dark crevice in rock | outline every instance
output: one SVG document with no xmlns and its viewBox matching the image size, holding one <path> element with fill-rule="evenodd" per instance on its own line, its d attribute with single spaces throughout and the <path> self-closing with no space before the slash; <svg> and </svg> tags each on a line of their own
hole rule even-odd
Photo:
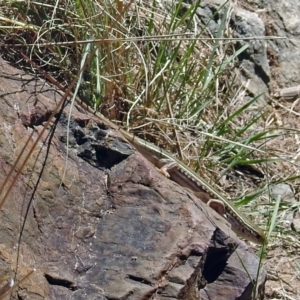
<svg viewBox="0 0 300 300">
<path fill-rule="evenodd" d="M 185 261 L 188 259 L 188 256 L 185 254 L 181 254 L 178 258 L 180 259 L 178 260 Z"/>
<path fill-rule="evenodd" d="M 203 277 L 206 279 L 207 283 L 211 283 L 217 280 L 219 276 L 223 273 L 226 266 L 227 266 L 228 260 L 231 255 L 235 251 L 236 245 L 232 244 L 230 239 L 228 237 L 224 232 L 217 228 L 215 231 L 213 240 L 212 241 L 205 256 L 205 262 L 203 270 Z"/>
<path fill-rule="evenodd" d="M 207 283 L 211 283 L 217 280 L 220 275 L 221 275 L 225 268 L 227 263 L 227 259 L 221 259 L 225 257 L 225 255 L 221 253 L 218 253 L 219 257 L 218 259 L 219 261 L 217 263 L 213 260 L 217 259 L 208 253 L 208 257 L 203 271 L 203 275 L 207 281 Z M 214 265 L 212 268 L 212 264 Z"/>
<path fill-rule="evenodd" d="M 57 286 L 61 286 L 73 291 L 77 290 L 78 288 L 76 284 L 75 283 L 63 278 L 57 278 L 59 277 L 54 278 L 54 277 L 48 274 L 46 274 L 44 275 L 47 281 L 50 285 Z"/>
<path fill-rule="evenodd" d="M 95 145 L 96 155 L 97 162 L 99 167 L 108 168 L 110 169 L 111 168 L 115 165 L 119 164 L 120 163 L 128 157 L 128 156 L 126 153 L 125 155 L 119 152 L 118 150 L 114 151 L 110 148 L 106 148 L 105 146 L 99 145 Z"/>
<path fill-rule="evenodd" d="M 255 73 L 258 77 L 262 79 L 262 80 L 266 85 L 267 87 L 270 81 L 270 78 L 263 69 L 262 67 L 257 64 L 255 64 L 254 67 Z"/>
<path fill-rule="evenodd" d="M 82 128 L 76 128 L 74 131 L 74 136 L 76 141 L 78 145 L 82 145 L 86 143 L 89 139 L 81 129 Z"/>
<path fill-rule="evenodd" d="M 251 56 L 248 52 L 244 51 L 238 57 L 239 61 L 241 62 L 245 61 L 249 61 L 254 63 L 254 71 L 255 75 L 261 79 L 266 85 L 266 86 L 269 84 L 270 80 L 270 78 L 268 74 L 266 74 L 266 73 L 262 67 L 256 63 L 255 62 Z"/>
<path fill-rule="evenodd" d="M 198 257 L 203 256 L 201 255 L 204 254 L 199 251 L 195 249 L 192 249 L 190 255 L 188 256 L 194 256 Z"/>
<path fill-rule="evenodd" d="M 128 155 L 124 155 L 117 151 L 113 151 L 112 149 L 108 148 L 104 145 L 102 145 L 95 143 L 90 143 L 86 138 L 86 142 L 81 145 L 83 146 L 79 150 L 77 155 L 81 158 L 89 163 L 93 166 L 97 168 L 102 168 L 109 169 L 118 164 L 128 157 Z"/>
<path fill-rule="evenodd" d="M 74 132 L 74 138 L 78 146 L 77 150 L 77 155 L 81 158 L 89 163 L 93 166 L 97 168 L 102 168 L 109 169 L 118 164 L 128 157 L 133 151 L 131 147 L 126 143 L 124 141 L 117 138 L 110 138 L 109 134 L 107 134 L 107 131 L 103 130 L 98 126 L 93 126 L 88 128 L 84 131 L 78 125 Z"/>
<path fill-rule="evenodd" d="M 152 286 L 152 283 L 144 278 L 133 275 L 128 274 L 128 279 L 142 283 L 147 285 Z"/>
</svg>

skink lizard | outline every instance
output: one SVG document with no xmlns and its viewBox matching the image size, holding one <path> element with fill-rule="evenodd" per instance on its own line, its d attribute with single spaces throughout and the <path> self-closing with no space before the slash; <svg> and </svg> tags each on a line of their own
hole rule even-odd
<svg viewBox="0 0 300 300">
<path fill-rule="evenodd" d="M 127 132 L 117 126 L 101 114 L 93 111 L 92 109 L 83 103 L 77 103 L 83 108 L 91 113 L 107 125 L 120 132 L 127 141 L 131 144 L 149 161 L 164 172 L 174 181 L 180 185 L 190 190 L 202 201 L 213 207 L 214 205 L 219 204 L 224 208 L 224 213 L 219 213 L 228 220 L 232 227 L 232 230 L 242 237 L 258 244 L 263 244 L 265 237 L 264 232 L 259 228 L 253 224 L 240 212 L 218 191 L 183 163 L 166 151 Z M 218 197 L 218 200 L 213 199 Z"/>
</svg>

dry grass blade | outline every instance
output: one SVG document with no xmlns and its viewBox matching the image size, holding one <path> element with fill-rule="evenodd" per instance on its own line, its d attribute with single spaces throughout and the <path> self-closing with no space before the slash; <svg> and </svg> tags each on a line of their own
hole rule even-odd
<svg viewBox="0 0 300 300">
<path fill-rule="evenodd" d="M 17 283 L 14 285 L 13 286 L 14 282 L 12 279 L 8 281 L 6 285 L 3 286 L 0 290 L 0 300 L 2 300 L 9 295 L 11 295 L 13 291 L 15 291 L 17 287 L 21 284 L 26 280 L 28 279 L 28 277 L 32 275 L 35 271 L 35 269 L 33 269 L 26 275 Z"/>
<path fill-rule="evenodd" d="M 0 196 L 4 190 L 5 187 L 7 183 L 11 177 L 14 170 L 16 170 L 18 164 L 23 154 L 23 150 L 26 149 L 33 135 L 34 131 L 32 131 L 31 135 L 30 135 L 25 144 L 22 151 L 21 152 L 18 156 L 16 160 L 10 170 L 0 188 Z M 0 210 L 1 209 L 4 203 L 1 202 L 0 206 Z"/>
<path fill-rule="evenodd" d="M 244 40 L 242 41 L 249 40 L 266 40 L 283 39 L 287 39 L 284 37 L 272 36 L 264 37 L 266 36 L 261 36 L 237 38 L 217 38 L 213 37 L 211 38 L 207 37 L 203 38 L 197 37 L 190 37 L 194 34 L 188 33 L 181 33 L 179 34 L 172 34 L 156 36 L 138 37 L 109 38 L 90 39 L 74 41 L 62 42 L 35 43 L 33 44 L 28 43 L 27 46 L 39 46 L 37 47 L 60 46 L 81 45 L 90 43 L 99 44 L 103 43 L 104 44 L 110 43 L 127 42 L 134 42 L 155 41 L 153 42 L 162 41 L 168 41 L 170 42 L 178 40 L 178 36 L 182 40 L 190 42 L 197 41 L 235 41 Z M 24 47 L 24 44 L 1 44 L 0 42 L 0 46 L 5 48 L 10 47 Z"/>
</svg>

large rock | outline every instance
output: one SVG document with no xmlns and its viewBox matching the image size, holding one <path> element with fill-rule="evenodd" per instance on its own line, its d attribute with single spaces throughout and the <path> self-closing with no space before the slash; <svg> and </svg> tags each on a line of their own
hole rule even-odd
<svg viewBox="0 0 300 300">
<path fill-rule="evenodd" d="M 239 241 L 222 218 L 187 191 L 163 176 L 116 132 L 108 128 L 94 117 L 74 109 L 68 126 L 68 107 L 59 114 L 34 151 L 1 212 L 0 277 L 5 275 L 13 277 L 16 272 L 18 280 L 34 267 L 38 270 L 15 292 L 16 299 L 201 299 L 251 299 L 259 263 L 258 259 L 243 242 Z M 28 138 L 33 134 L 24 152 L 28 152 L 54 107 L 55 103 L 61 96 L 51 87 L 41 81 L 37 81 L 1 61 L 0 81 L 1 87 L 1 129 L 0 144 L 1 169 L 0 180 L 3 181 Z M 258 278 L 257 288 L 261 296 L 266 275 L 262 269 Z"/>
</svg>

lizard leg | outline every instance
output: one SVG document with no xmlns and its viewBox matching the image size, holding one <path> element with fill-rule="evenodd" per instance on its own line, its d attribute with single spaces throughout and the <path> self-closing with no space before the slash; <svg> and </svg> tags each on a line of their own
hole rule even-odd
<svg viewBox="0 0 300 300">
<path fill-rule="evenodd" d="M 213 209 L 219 214 L 225 218 L 226 218 L 226 211 L 224 203 L 220 200 L 214 199 L 210 199 L 207 203 L 207 205 L 211 207 Z"/>
<path fill-rule="evenodd" d="M 157 169 L 157 170 L 166 177 L 169 178 L 170 178 L 170 174 L 168 173 L 168 169 L 169 170 L 176 166 L 177 165 L 176 162 L 168 160 L 169 159 L 160 159 L 159 162 L 161 164 L 163 164 L 163 166 L 159 168 L 158 166 Z"/>
</svg>

